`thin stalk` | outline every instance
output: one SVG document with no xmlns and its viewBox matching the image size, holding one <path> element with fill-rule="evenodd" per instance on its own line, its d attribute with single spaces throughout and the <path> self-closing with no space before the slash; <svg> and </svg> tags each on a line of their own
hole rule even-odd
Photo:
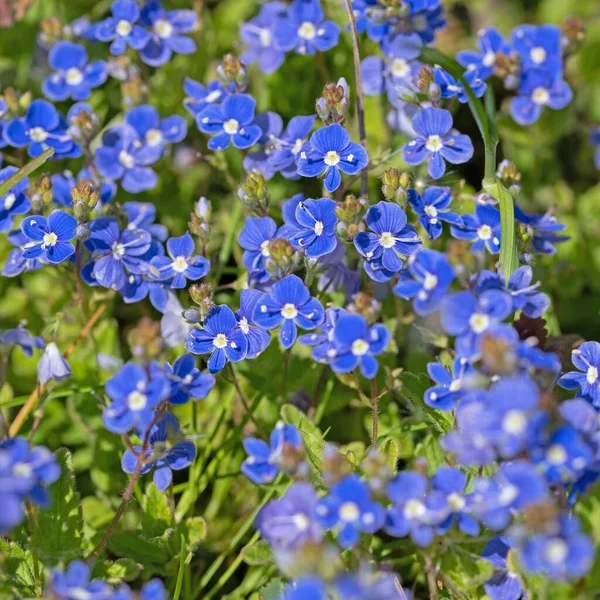
<svg viewBox="0 0 600 600">
<path fill-rule="evenodd" d="M 378 432 L 378 401 L 379 397 L 377 391 L 377 386 L 375 376 L 371 381 L 371 392 L 372 414 L 372 446 L 375 450 L 377 446 Z"/>
<path fill-rule="evenodd" d="M 48 147 L 42 154 L 30 161 L 22 167 L 13 175 L 5 181 L 0 184 L 0 197 L 5 195 L 7 193 L 22 180 L 43 165 L 48 159 L 52 157 L 55 151 L 53 147 Z"/>
<path fill-rule="evenodd" d="M 34 576 L 35 588 L 36 596 L 40 597 L 42 593 L 42 590 L 40 574 L 39 563 L 37 555 L 33 550 L 32 552 L 32 557 Z M 25 500 L 25 506 L 30 534 L 32 537 L 34 532 L 35 526 L 35 519 L 33 514 L 33 510 L 31 504 L 29 500 Z"/>
<path fill-rule="evenodd" d="M 425 570 L 430 600 L 438 600 L 438 593 L 437 582 L 435 572 L 435 568 L 432 559 L 427 555 L 424 557 L 425 561 Z"/>
<path fill-rule="evenodd" d="M 260 435 L 266 439 L 268 439 L 267 435 L 254 416 L 251 408 L 250 404 L 244 394 L 238 381 L 233 367 L 230 361 L 228 365 L 232 380 L 231 380 L 237 392 L 237 394 L 249 418 L 255 426 Z"/>
</svg>

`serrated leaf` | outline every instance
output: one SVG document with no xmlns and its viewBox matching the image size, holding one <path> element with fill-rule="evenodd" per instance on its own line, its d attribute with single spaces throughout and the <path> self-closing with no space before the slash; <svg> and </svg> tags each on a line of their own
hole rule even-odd
<svg viewBox="0 0 600 600">
<path fill-rule="evenodd" d="M 95 564 L 92 576 L 96 578 L 104 579 L 113 585 L 125 581 L 132 581 L 137 578 L 141 571 L 142 565 L 129 558 L 121 558 L 114 561 L 99 561 Z"/>
<path fill-rule="evenodd" d="M 280 598 L 283 587 L 281 580 L 278 578 L 272 580 L 258 591 L 260 600 L 277 600 Z"/>
<path fill-rule="evenodd" d="M 171 555 L 166 545 L 157 541 L 152 540 L 134 531 L 128 530 L 124 530 L 114 533 L 109 542 L 109 547 L 112 552 L 117 555 L 127 557 L 142 565 L 144 569 L 153 573 L 166 573 L 166 565 L 171 560 Z"/>
<path fill-rule="evenodd" d="M 295 425 L 301 433 L 309 461 L 318 475 L 322 471 L 322 465 L 323 449 L 325 444 L 323 435 L 318 427 L 308 419 L 308 417 L 291 404 L 285 404 L 281 409 L 281 417 L 285 423 Z"/>
<path fill-rule="evenodd" d="M 31 552 L 25 550 L 16 543 L 0 538 L 0 581 L 7 581 L 14 586 L 21 596 L 35 595 L 35 581 L 33 565 L 33 557 Z"/>
<path fill-rule="evenodd" d="M 48 509 L 39 511 L 36 526 L 33 532 L 31 543 L 32 549 L 39 557 L 46 566 L 54 566 L 59 563 L 68 561 L 81 555 L 81 549 L 83 522 L 79 495 L 76 490 L 71 453 L 64 448 L 58 450 L 55 455 L 57 463 L 61 470 L 61 474 L 58 480 L 49 486 L 48 490 L 51 497 L 51 505 Z"/>
<path fill-rule="evenodd" d="M 171 524 L 171 516 L 166 493 L 160 491 L 152 482 L 147 487 L 143 502 L 142 533 L 149 538 L 164 537 Z"/>
<path fill-rule="evenodd" d="M 245 546 L 241 551 L 242 558 L 247 564 L 251 566 L 273 564 L 273 557 L 270 545 L 265 540 L 261 540 L 253 544 Z"/>
</svg>

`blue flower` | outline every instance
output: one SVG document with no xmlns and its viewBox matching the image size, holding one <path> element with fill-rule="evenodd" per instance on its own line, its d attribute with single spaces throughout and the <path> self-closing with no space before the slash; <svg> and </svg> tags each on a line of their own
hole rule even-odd
<svg viewBox="0 0 600 600">
<path fill-rule="evenodd" d="M 25 327 L 23 323 L 20 323 L 16 328 L 7 330 L 3 334 L 0 330 L 0 346 L 4 346 L 4 350 L 12 350 L 13 345 L 21 348 L 24 354 L 29 357 L 32 356 L 34 348 L 43 349 L 45 344 L 43 338 L 37 336 L 33 336 Z"/>
<path fill-rule="evenodd" d="M 259 485 L 272 482 L 283 469 L 290 455 L 298 455 L 302 453 L 304 448 L 301 434 L 294 425 L 279 422 L 273 430 L 270 436 L 270 445 L 263 440 L 255 438 L 246 438 L 243 442 L 244 449 L 248 455 L 242 464 L 241 469 L 242 473 L 254 483 Z"/>
<path fill-rule="evenodd" d="M 492 563 L 495 569 L 494 573 L 490 579 L 485 582 L 484 587 L 486 594 L 493 600 L 520 600 L 523 596 L 524 590 L 518 573 L 510 571 L 507 556 L 512 547 L 510 539 L 503 536 L 496 536 L 488 541 L 481 554 L 482 558 Z"/>
<path fill-rule="evenodd" d="M 61 600 L 71 600 L 73 597 L 82 596 L 102 599 L 113 600 L 114 593 L 113 588 L 109 584 L 98 579 L 90 579 L 91 575 L 90 568 L 84 561 L 75 560 L 71 562 L 66 570 L 62 572 L 57 569 L 51 571 L 51 593 L 57 598 Z M 125 600 L 125 598 L 120 598 L 117 600 Z"/>
<path fill-rule="evenodd" d="M 98 40 L 106 42 L 111 41 L 110 50 L 111 54 L 117 56 L 123 54 L 128 46 L 135 50 L 139 50 L 143 49 L 150 39 L 150 34 L 137 23 L 140 16 L 140 11 L 137 3 L 133 0 L 117 0 L 111 4 L 112 16 L 96 24 L 94 31 L 95 36 Z"/>
<path fill-rule="evenodd" d="M 543 69 L 548 71 L 551 75 L 556 76 L 562 72 L 562 58 L 561 33 L 560 28 L 554 25 L 547 24 L 542 26 L 526 25 L 521 25 L 515 28 L 511 35 L 511 43 L 514 50 L 519 53 L 521 67 L 526 73 L 532 69 Z"/>
<path fill-rule="evenodd" d="M 242 261 L 248 272 L 254 276 L 258 282 L 264 282 L 269 280 L 270 276 L 267 271 L 268 259 L 270 258 L 269 243 L 275 237 L 277 230 L 277 226 L 274 220 L 269 217 L 248 217 L 246 220 L 238 238 L 239 245 L 245 250 L 242 256 Z"/>
<path fill-rule="evenodd" d="M 599 377 L 600 369 L 600 343 L 592 341 L 583 343 L 576 349 L 572 351 L 572 359 L 573 365 L 581 372 L 572 371 L 565 374 L 559 379 L 558 384 L 561 387 L 568 390 L 577 390 L 577 397 L 585 398 L 595 407 L 600 407 L 600 381 Z"/>
<path fill-rule="evenodd" d="M 600 127 L 595 127 L 589 137 L 589 141 L 590 145 L 594 147 L 594 162 L 596 169 L 600 170 Z"/>
<path fill-rule="evenodd" d="M 325 318 L 323 322 L 319 327 L 320 333 L 316 332 L 302 335 L 298 340 L 300 344 L 313 347 L 311 355 L 314 360 L 320 362 L 327 362 L 337 354 L 334 333 L 336 323 L 346 312 L 344 309 L 332 307 L 325 310 Z"/>
<path fill-rule="evenodd" d="M 8 241 L 15 247 L 10 250 L 1 275 L 8 277 L 14 277 L 24 272 L 32 271 L 41 268 L 43 261 L 38 258 L 27 259 L 23 255 L 26 246 L 29 240 L 19 229 L 8 233 Z"/>
<path fill-rule="evenodd" d="M 307 543 L 318 544 L 323 536 L 322 528 L 316 520 L 315 513 L 318 501 L 318 496 L 313 486 L 305 482 L 296 482 L 289 487 L 282 498 L 271 501 L 260 511 L 255 520 L 255 528 L 260 531 L 262 537 L 275 549 L 292 550 L 300 548 Z"/>
<path fill-rule="evenodd" d="M 32 448 L 27 440 L 21 436 L 0 441 L 0 502 L 2 506 L 0 513 L 0 533 L 5 534 L 23 521 L 25 514 L 23 507 L 23 501 L 28 500 L 43 507 L 48 507 L 50 503 L 50 497 L 45 487 L 57 480 L 60 475 L 60 468 L 57 464 L 54 456 L 44 445 Z"/>
<path fill-rule="evenodd" d="M 49 55 L 49 66 L 56 71 L 44 79 L 42 90 L 45 96 L 54 101 L 59 101 L 71 98 L 75 100 L 85 100 L 91 96 L 91 89 L 97 87 L 106 81 L 108 74 L 106 63 L 102 61 L 96 61 L 88 64 L 88 54 L 83 46 L 66 41 L 59 41 L 53 47 Z"/>
<path fill-rule="evenodd" d="M 177 420 L 171 413 L 166 413 L 150 430 L 148 440 L 148 447 L 143 458 L 144 463 L 141 469 L 142 476 L 154 469 L 153 482 L 159 490 L 164 492 L 172 482 L 172 471 L 184 469 L 191 465 L 196 454 L 196 447 L 192 441 L 178 441 L 180 428 Z M 121 462 L 123 471 L 130 474 L 134 472 L 142 449 L 142 445 L 134 445 L 133 449 L 135 453 L 128 449 L 124 452 Z M 145 439 L 146 431 L 141 428 L 136 428 L 136 434 L 141 439 Z"/>
<path fill-rule="evenodd" d="M 155 163 L 161 156 L 163 150 L 162 146 L 149 146 L 140 139 L 135 129 L 129 125 L 125 124 L 106 130 L 102 136 L 102 145 L 95 150 L 95 165 L 100 175 L 112 180 L 121 180 L 122 188 L 129 192 L 136 193 L 152 189 L 158 184 L 158 178 L 156 174 L 149 166 Z"/>
<path fill-rule="evenodd" d="M 457 227 L 463 225 L 463 219 L 458 215 L 450 210 L 450 205 L 452 201 L 452 196 L 450 188 L 444 187 L 433 186 L 427 188 L 421 196 L 415 189 L 408 190 L 408 200 L 416 213 L 419 217 L 419 221 L 426 230 L 431 240 L 436 239 L 442 234 L 442 222 L 446 222 Z"/>
<path fill-rule="evenodd" d="M 334 332 L 335 350 L 335 356 L 328 355 L 330 365 L 335 373 L 348 373 L 358 366 L 364 378 L 372 379 L 376 376 L 378 369 L 378 363 L 375 357 L 383 352 L 387 347 L 390 341 L 390 333 L 383 324 L 376 324 L 369 328 L 367 321 L 362 315 L 357 314 L 341 315 L 336 323 Z"/>
<path fill-rule="evenodd" d="M 368 263 L 374 263 L 378 268 L 380 263 L 382 268 L 393 274 L 401 269 L 403 265 L 400 255 L 408 256 L 419 250 L 422 244 L 412 225 L 407 225 L 407 218 L 405 213 L 398 205 L 382 201 L 370 207 L 365 216 L 365 223 L 372 232 L 359 232 L 354 239 L 354 244 L 357 250 L 365 259 L 365 268 Z"/>
<path fill-rule="evenodd" d="M 297 326 L 310 330 L 314 329 L 323 321 L 325 313 L 321 304 L 317 299 L 310 296 L 310 291 L 296 275 L 289 275 L 273 285 L 270 293 L 260 300 L 255 309 L 253 319 L 256 324 L 267 329 L 273 329 L 282 323 L 279 338 L 284 348 L 289 349 L 294 343 L 297 336 Z"/>
<path fill-rule="evenodd" d="M 26 194 L 29 184 L 29 178 L 25 177 L 0 198 L 0 232 L 9 231 L 13 225 L 15 215 L 20 215 L 27 214 L 31 208 L 31 204 Z M 9 166 L 0 170 L 0 183 L 3 183 L 19 171 L 16 167 Z"/>
<path fill-rule="evenodd" d="M 379 530 L 383 525 L 385 517 L 385 511 L 382 505 L 372 500 L 368 485 L 355 475 L 348 475 L 331 489 L 330 494 L 319 501 L 315 511 L 318 519 L 322 526 L 328 529 L 336 529 L 337 539 L 342 548 L 346 549 L 356 545 L 362 532 L 372 534 Z"/>
<path fill-rule="evenodd" d="M 500 211 L 492 206 L 477 204 L 474 215 L 462 215 L 462 225 L 451 226 L 451 232 L 452 236 L 458 239 L 465 239 L 473 242 L 471 249 L 474 252 L 482 252 L 486 249 L 493 254 L 499 253 L 500 249 L 501 230 L 500 219 Z"/>
<path fill-rule="evenodd" d="M 456 58 L 461 65 L 469 70 L 476 70 L 479 76 L 483 80 L 487 79 L 493 74 L 498 55 L 503 55 L 508 56 L 511 50 L 509 45 L 500 33 L 494 27 L 481 30 L 478 34 L 478 40 L 479 52 L 471 51 L 462 51 L 457 53 Z"/>
<path fill-rule="evenodd" d="M 446 332 L 457 337 L 455 347 L 459 355 L 469 358 L 475 354 L 479 337 L 489 330 L 491 326 L 504 320 L 512 311 L 512 302 L 510 296 L 501 290 L 487 290 L 478 299 L 469 291 L 458 292 L 450 295 L 445 298 L 441 308 L 441 322 Z"/>
<path fill-rule="evenodd" d="M 69 207 L 73 205 L 72 194 L 73 188 L 85 181 L 91 182 L 92 186 L 100 192 L 100 203 L 105 204 L 110 203 L 116 194 L 116 185 L 111 181 L 106 181 L 98 182 L 89 169 L 82 169 L 76 179 L 69 170 L 51 175 L 52 188 L 53 194 L 53 201 L 60 206 Z"/>
<path fill-rule="evenodd" d="M 289 238 L 293 247 L 299 250 L 303 250 L 308 258 L 315 259 L 330 253 L 336 248 L 338 242 L 335 230 L 338 219 L 335 213 L 336 202 L 325 197 L 317 200 L 309 199 L 299 202 L 295 211 L 295 219 L 301 228 Z"/>
<path fill-rule="evenodd" d="M 190 398 L 197 400 L 201 400 L 207 397 L 215 384 L 215 379 L 212 375 L 200 372 L 196 367 L 196 359 L 192 356 L 188 354 L 184 354 L 175 361 L 172 368 L 167 362 L 164 367 L 164 372 L 170 381 L 170 387 L 169 404 L 176 405 L 186 404 Z"/>
<path fill-rule="evenodd" d="M 337 45 L 340 31 L 338 25 L 331 21 L 324 20 L 324 13 L 318 0 L 295 0 L 288 9 L 287 17 L 276 22 L 273 32 L 275 47 L 286 52 L 294 49 L 297 54 L 306 55 L 311 55 L 318 51 L 323 53 Z"/>
<path fill-rule="evenodd" d="M 412 125 L 418 137 L 407 144 L 403 148 L 403 160 L 410 165 L 418 165 L 428 160 L 428 173 L 434 179 L 438 179 L 443 176 L 446 170 L 444 159 L 448 162 L 454 164 L 461 164 L 467 162 L 473 155 L 474 150 L 470 138 L 466 135 L 454 135 L 450 134 L 453 124 L 452 116 L 449 111 L 437 108 L 425 108 L 418 112 L 413 119 Z"/>
<path fill-rule="evenodd" d="M 236 311 L 235 316 L 238 322 L 238 327 L 247 338 L 248 346 L 246 357 L 248 359 L 253 359 L 260 355 L 268 346 L 271 340 L 271 336 L 269 332 L 255 324 L 253 320 L 254 313 L 257 303 L 266 295 L 258 290 L 249 289 L 241 291 L 240 296 L 240 309 Z"/>
<path fill-rule="evenodd" d="M 429 406 L 438 410 L 445 411 L 452 410 L 456 404 L 465 394 L 463 387 L 468 378 L 474 376 L 476 371 L 464 357 L 456 357 L 452 364 L 452 372 L 449 372 L 441 363 L 437 362 L 428 363 L 427 368 L 428 376 L 438 385 L 428 389 L 424 395 L 424 402 Z"/>
<path fill-rule="evenodd" d="M 344 600 L 409 600 L 412 596 L 407 595 L 407 590 L 403 589 L 396 574 L 391 572 L 371 572 L 371 570 L 360 566 L 357 574 L 346 572 L 336 578 L 335 583 L 335 587 L 340 597 Z"/>
<path fill-rule="evenodd" d="M 205 276 L 211 267 L 209 261 L 202 256 L 194 255 L 195 245 L 190 233 L 186 232 L 183 236 L 169 239 L 166 244 L 168 256 L 156 256 L 150 260 L 150 274 L 156 279 L 169 282 L 169 286 L 174 289 L 181 289 L 186 287 L 188 279 L 195 281 Z"/>
<path fill-rule="evenodd" d="M 140 24 L 152 29 L 151 37 L 140 53 L 141 58 L 146 64 L 156 67 L 169 61 L 173 53 L 182 54 L 192 54 L 196 49 L 196 44 L 192 39 L 182 34 L 190 33 L 196 25 L 197 17 L 195 11 L 181 9 L 165 11 L 158 0 L 150 0 L 141 8 Z"/>
<path fill-rule="evenodd" d="M 157 578 L 155 578 L 145 583 L 141 590 L 140 595 L 140 600 L 168 600 L 169 598 L 168 594 L 162 581 Z M 124 598 L 123 600 L 129 600 Z"/>
<path fill-rule="evenodd" d="M 112 401 L 110 405 L 104 409 L 103 418 L 104 425 L 109 431 L 119 434 L 129 432 L 134 426 L 143 432 L 147 431 L 153 419 L 155 408 L 169 396 L 170 390 L 169 380 L 161 373 L 153 370 L 149 375 L 139 364 L 127 363 L 112 378 L 108 380 L 105 387 L 106 393 Z"/>
<path fill-rule="evenodd" d="M 512 118 L 520 125 L 531 125 L 540 118 L 543 108 L 547 106 L 554 110 L 564 109 L 570 102 L 573 96 L 572 90 L 564 80 L 552 76 L 548 71 L 540 69 L 532 69 L 524 74 L 517 91 L 517 95 L 511 102 L 510 110 Z"/>
<path fill-rule="evenodd" d="M 326 587 L 322 580 L 315 576 L 306 576 L 289 584 L 284 590 L 281 600 L 326 600 Z"/>
<path fill-rule="evenodd" d="M 559 223 L 550 211 L 543 215 L 527 215 L 519 206 L 515 204 L 515 219 L 526 226 L 528 233 L 533 234 L 533 240 L 532 245 L 535 252 L 542 254 L 554 255 L 557 252 L 553 244 L 562 243 L 569 240 L 569 236 L 558 234 L 566 230 L 566 225 Z"/>
<path fill-rule="evenodd" d="M 461 81 L 456 79 L 442 68 L 437 65 L 434 69 L 434 80 L 440 89 L 442 98 L 447 99 L 458 97 L 459 102 L 464 104 L 468 102 L 468 96 Z M 471 68 L 465 71 L 463 77 L 477 98 L 483 97 L 487 87 L 484 81 L 480 78 L 476 69 Z"/>
<path fill-rule="evenodd" d="M 254 145 L 261 136 L 262 132 L 259 126 L 253 124 L 256 103 L 252 96 L 245 94 L 235 94 L 227 97 L 221 105 L 210 104 L 196 116 L 196 122 L 201 132 L 214 135 L 208 143 L 209 150 L 225 150 L 231 142 L 236 148 L 246 149 Z"/>
<path fill-rule="evenodd" d="M 308 136 L 313 127 L 315 119 L 314 115 L 308 116 L 297 116 L 292 118 L 281 135 L 272 141 L 273 147 L 268 158 L 268 163 L 271 168 L 279 172 L 285 177 L 289 179 L 299 179 L 297 167 L 297 163 Z"/>
<path fill-rule="evenodd" d="M 316 177 L 324 174 L 324 184 L 327 192 L 334 192 L 341 183 L 341 176 L 340 171 L 353 176 L 367 167 L 368 157 L 366 150 L 359 144 L 351 142 L 349 134 L 340 124 L 333 124 L 321 128 L 311 135 L 310 140 L 301 151 L 298 163 L 298 173 L 305 177 Z"/>
<path fill-rule="evenodd" d="M 277 170 L 269 161 L 272 152 L 275 148 L 283 128 L 283 122 L 280 115 L 272 111 L 267 112 L 256 115 L 252 123 L 260 128 L 262 133 L 256 143 L 262 147 L 255 151 L 250 152 L 244 157 L 243 164 L 244 170 L 249 173 L 254 172 L 261 172 L 267 180 L 271 179 Z"/>
<path fill-rule="evenodd" d="M 59 210 L 54 210 L 48 218 L 41 216 L 34 216 L 24 219 L 21 224 L 21 232 L 30 240 L 25 246 L 22 256 L 27 259 L 39 258 L 53 264 L 58 264 L 70 258 L 76 251 L 70 240 L 75 239 L 77 222 L 71 215 Z"/>
<path fill-rule="evenodd" d="M 258 61 L 260 71 L 267 74 L 273 73 L 282 65 L 286 53 L 275 45 L 274 30 L 279 20 L 287 16 L 287 7 L 281 2 L 269 2 L 262 6 L 258 15 L 240 26 L 239 35 L 242 42 L 247 46 L 240 56 L 240 58 L 244 64 L 253 64 Z"/>
<path fill-rule="evenodd" d="M 329 254 L 321 258 L 318 263 L 318 269 L 322 271 L 318 281 L 317 287 L 319 292 L 329 292 L 337 290 L 343 290 L 346 299 L 351 299 L 358 293 L 360 286 L 360 271 L 348 269 L 345 258 L 346 252 L 346 247 L 340 243 L 338 246 Z"/>
<path fill-rule="evenodd" d="M 12 119 L 6 126 L 3 132 L 4 140 L 13 147 L 28 147 L 28 154 L 32 157 L 37 157 L 50 147 L 55 149 L 54 159 L 63 158 L 76 158 L 81 156 L 81 148 L 73 142 L 67 131 L 67 125 L 64 119 L 52 104 L 44 100 L 33 100 L 28 108 L 25 117 Z"/>
<path fill-rule="evenodd" d="M 127 202 L 122 205 L 128 220 L 127 229 L 142 229 L 148 232 L 152 238 L 152 246 L 156 248 L 160 245 L 159 243 L 167 240 L 168 236 L 168 230 L 164 225 L 157 223 L 153 223 L 156 219 L 156 206 L 149 202 Z M 153 254 L 161 253 L 159 250 Z"/>
<path fill-rule="evenodd" d="M 219 103 L 228 95 L 222 83 L 218 80 L 214 80 L 205 86 L 199 82 L 187 77 L 184 82 L 184 89 L 186 97 L 183 102 L 184 106 L 194 117 L 210 104 Z"/>
<path fill-rule="evenodd" d="M 423 250 L 409 258 L 407 269 L 401 271 L 398 283 L 392 288 L 395 294 L 405 299 L 414 298 L 413 305 L 415 312 L 420 315 L 427 315 L 439 308 L 454 279 L 454 271 L 445 254 L 432 250 Z"/>
<path fill-rule="evenodd" d="M 63 356 L 54 342 L 50 342 L 46 347 L 43 354 L 38 361 L 37 370 L 37 374 L 40 385 L 44 386 L 52 379 L 59 381 L 70 378 L 71 374 L 71 369 L 68 362 Z"/>
<path fill-rule="evenodd" d="M 157 109 L 150 105 L 141 105 L 133 108 L 127 111 L 125 120 L 127 124 L 133 127 L 138 135 L 142 143 L 151 148 L 155 148 L 162 153 L 166 144 L 170 144 L 182 141 L 185 137 L 187 133 L 187 126 L 184 118 L 178 115 L 173 115 L 161 119 Z"/>
<path fill-rule="evenodd" d="M 195 329 L 189 335 L 185 344 L 186 349 L 194 354 L 210 354 L 208 361 L 208 369 L 210 373 L 218 373 L 224 368 L 228 361 L 237 362 L 245 359 L 248 348 L 248 342 L 244 333 L 237 328 L 237 321 L 235 315 L 227 305 L 221 305 L 212 309 L 204 322 L 203 330 Z"/>
</svg>

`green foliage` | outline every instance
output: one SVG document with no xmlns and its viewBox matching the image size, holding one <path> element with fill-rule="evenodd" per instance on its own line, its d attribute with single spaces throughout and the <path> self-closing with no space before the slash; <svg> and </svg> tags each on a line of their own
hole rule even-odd
<svg viewBox="0 0 600 600">
<path fill-rule="evenodd" d="M 2 590 L 2 585 L 6 584 L 6 591 L 12 591 L 21 597 L 34 596 L 35 592 L 34 561 L 31 551 L 23 549 L 19 544 L 0 538 L 0 590 Z"/>
</svg>

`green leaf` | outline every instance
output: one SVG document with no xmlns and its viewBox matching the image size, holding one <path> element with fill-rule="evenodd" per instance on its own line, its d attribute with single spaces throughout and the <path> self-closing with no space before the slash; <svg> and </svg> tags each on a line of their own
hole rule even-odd
<svg viewBox="0 0 600 600">
<path fill-rule="evenodd" d="M 277 600 L 280 598 L 283 587 L 282 581 L 276 577 L 258 591 L 260 600 Z"/>
<path fill-rule="evenodd" d="M 19 597 L 35 595 L 35 581 L 33 565 L 33 557 L 31 552 L 24 550 L 16 543 L 0 538 L 0 581 L 6 581 L 13 585 L 19 593 Z"/>
<path fill-rule="evenodd" d="M 186 561 L 186 565 L 190 563 L 194 553 L 202 542 L 206 539 L 207 531 L 206 521 L 200 516 L 188 518 L 185 522 L 180 525 L 180 530 L 182 530 L 186 541 L 186 545 L 187 555 L 185 561 Z"/>
<path fill-rule="evenodd" d="M 48 488 L 51 498 L 51 507 L 46 510 L 40 510 L 31 541 L 32 550 L 37 554 L 46 566 L 54 566 L 61 562 L 67 562 L 81 554 L 82 531 L 83 525 L 79 494 L 76 490 L 71 453 L 63 448 L 56 451 L 56 460 L 61 470 L 60 478 Z"/>
<path fill-rule="evenodd" d="M 267 565 L 273 563 L 273 557 L 270 545 L 265 540 L 261 540 L 253 544 L 245 546 L 241 551 L 243 559 L 248 565 L 256 566 L 257 565 Z"/>
<path fill-rule="evenodd" d="M 129 558 L 121 558 L 114 561 L 99 561 L 95 564 L 92 575 L 95 578 L 99 578 L 107 580 L 110 584 L 117 584 L 126 581 L 132 581 L 137 578 L 141 571 L 142 565 Z"/>
<path fill-rule="evenodd" d="M 8 192 L 21 181 L 44 164 L 54 153 L 54 148 L 48 147 L 44 152 L 34 159 L 30 161 L 22 167 L 12 176 L 2 183 L 0 185 L 0 197 L 4 196 Z"/>
<path fill-rule="evenodd" d="M 164 542 L 156 539 L 152 540 L 134 531 L 128 530 L 122 530 L 113 534 L 109 542 L 109 547 L 112 552 L 120 556 L 128 557 L 140 564 L 148 571 L 152 573 L 160 573 L 165 574 L 167 571 L 167 563 L 171 560 L 172 556 Z"/>
<path fill-rule="evenodd" d="M 291 404 L 284 404 L 281 409 L 281 416 L 284 422 L 295 425 L 301 433 L 309 461 L 318 475 L 322 471 L 322 465 L 323 449 L 325 444 L 323 435 L 318 427 L 308 419 L 308 417 Z"/>
<path fill-rule="evenodd" d="M 150 483 L 147 488 L 143 503 L 143 509 L 144 513 L 142 521 L 142 533 L 150 538 L 165 537 L 165 533 L 169 530 L 171 522 L 171 516 L 166 493 L 159 490 L 154 483 Z"/>
</svg>

